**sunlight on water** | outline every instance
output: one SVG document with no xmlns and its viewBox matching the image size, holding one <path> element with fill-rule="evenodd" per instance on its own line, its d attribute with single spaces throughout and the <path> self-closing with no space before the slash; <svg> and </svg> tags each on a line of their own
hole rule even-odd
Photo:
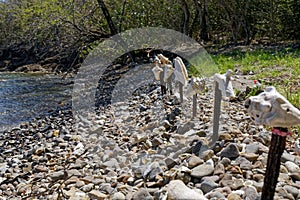
<svg viewBox="0 0 300 200">
<path fill-rule="evenodd" d="M 0 73 L 0 130 L 6 129 L 24 121 L 28 121 L 32 118 L 45 115 L 48 111 L 56 109 L 62 102 L 71 102 L 72 83 L 71 79 L 63 79 L 59 76 L 49 75 L 31 74 L 9 73 Z"/>
</svg>

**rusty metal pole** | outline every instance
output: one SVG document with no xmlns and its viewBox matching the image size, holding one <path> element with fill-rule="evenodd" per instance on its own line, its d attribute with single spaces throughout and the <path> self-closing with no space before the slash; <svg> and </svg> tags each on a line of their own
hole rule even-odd
<svg viewBox="0 0 300 200">
<path fill-rule="evenodd" d="M 280 171 L 281 157 L 285 148 L 286 140 L 286 136 L 293 134 L 288 131 L 288 127 L 291 127 L 300 124 L 300 111 L 295 107 L 283 96 L 277 92 L 275 87 L 270 86 L 270 87 L 265 88 L 264 92 L 263 92 L 256 96 L 249 97 L 245 102 L 245 106 L 248 110 L 248 112 L 257 125 L 258 124 L 274 127 L 272 130 L 272 135 L 271 142 L 269 150 L 264 183 L 262 190 L 261 200 L 273 200 Z"/>
<path fill-rule="evenodd" d="M 278 183 L 278 178 L 280 170 L 281 157 L 285 148 L 286 140 L 286 136 L 283 136 L 272 134 L 271 142 L 269 150 L 267 164 L 265 176 L 264 180 L 264 184 L 262 190 L 262 194 L 261 199 L 264 200 L 273 200 L 275 192 L 277 181 Z M 283 132 L 288 132 L 288 128 L 275 128 Z"/>
</svg>

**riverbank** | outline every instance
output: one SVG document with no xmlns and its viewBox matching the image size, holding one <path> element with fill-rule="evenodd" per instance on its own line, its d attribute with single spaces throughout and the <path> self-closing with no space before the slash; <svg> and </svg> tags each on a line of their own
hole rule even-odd
<svg viewBox="0 0 300 200">
<path fill-rule="evenodd" d="M 0 195 L 5 199 L 109 199 L 179 199 L 184 196 L 196 199 L 254 199 L 258 198 L 262 189 L 264 175 L 271 132 L 263 127 L 254 125 L 250 119 L 243 105 L 244 99 L 222 103 L 221 123 L 219 139 L 213 149 L 206 148 L 211 135 L 213 104 L 212 82 L 208 82 L 208 92 L 198 96 L 199 109 L 196 118 L 191 118 L 191 100 L 185 100 L 185 104 L 179 104 L 176 96 L 172 95 L 161 98 L 159 86 L 148 92 L 139 92 L 126 102 L 111 105 L 99 110 L 98 116 L 92 116 L 84 124 L 78 123 L 74 118 L 70 105 L 55 110 L 47 116 L 24 123 L 0 134 L 1 151 L 0 180 Z M 281 170 L 275 199 L 299 199 L 300 179 L 299 167 L 300 163 L 300 158 L 294 150 L 294 142 L 299 138 L 296 135 L 289 137 L 282 160 Z"/>
</svg>

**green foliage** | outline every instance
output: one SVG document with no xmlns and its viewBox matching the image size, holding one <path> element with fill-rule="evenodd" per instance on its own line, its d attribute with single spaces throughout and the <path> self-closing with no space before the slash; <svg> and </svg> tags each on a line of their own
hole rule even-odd
<svg viewBox="0 0 300 200">
<path fill-rule="evenodd" d="M 296 40 L 300 38 L 300 2 L 292 0 L 228 0 L 224 1 L 212 0 L 201 1 L 193 0 L 171 0 L 167 1 L 159 0 L 155 1 L 151 0 L 140 1 L 128 0 L 104 0 L 118 33 L 130 29 L 150 26 L 167 28 L 182 32 L 186 21 L 187 34 L 198 41 L 208 42 L 218 45 L 228 44 L 270 42 L 286 40 Z M 46 49 L 54 49 L 60 52 L 67 48 L 65 58 L 71 57 L 75 50 L 80 52 L 81 60 L 102 40 L 110 36 L 111 31 L 97 0 L 68 0 L 64 1 L 54 0 L 6 0 L 0 2 L 0 45 L 5 47 L 14 44 L 20 44 L 34 46 L 34 53 L 43 54 Z M 294 61 L 279 54 L 271 55 L 265 52 L 249 52 L 233 51 L 230 56 L 216 58 L 225 70 L 242 64 L 244 73 L 259 68 L 263 70 L 265 66 L 276 65 L 282 65 L 287 66 Z M 182 5 L 187 5 L 186 11 Z M 258 60 L 251 58 L 259 56 Z M 273 59 L 277 56 L 276 61 Z M 54 55 L 46 55 L 50 57 Z"/>
<path fill-rule="evenodd" d="M 299 85 L 300 69 L 300 51 L 297 49 L 293 49 L 288 47 L 279 50 L 275 49 L 265 49 L 259 48 L 254 50 L 250 48 L 247 50 L 240 50 L 236 49 L 232 51 L 214 56 L 212 56 L 222 72 L 224 72 L 230 69 L 237 69 L 241 71 L 245 74 L 249 74 L 249 72 L 253 72 L 253 79 L 257 79 L 261 81 L 264 85 L 272 85 L 278 88 L 279 92 L 280 92 L 294 105 L 300 108 L 300 89 Z"/>
</svg>

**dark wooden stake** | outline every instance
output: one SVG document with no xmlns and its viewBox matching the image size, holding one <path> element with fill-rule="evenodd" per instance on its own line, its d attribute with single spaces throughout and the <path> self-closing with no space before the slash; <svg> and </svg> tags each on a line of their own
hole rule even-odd
<svg viewBox="0 0 300 200">
<path fill-rule="evenodd" d="M 171 96 L 173 94 L 172 89 L 173 91 L 171 78 L 170 76 L 167 82 L 168 82 L 168 88 Z"/>
<path fill-rule="evenodd" d="M 210 146 L 214 145 L 218 139 L 219 137 L 219 127 L 221 111 L 221 110 L 222 93 L 220 89 L 219 90 L 219 86 L 218 82 L 215 81 L 215 86 L 214 101 L 214 105 L 213 122 L 213 132 L 212 137 L 210 142 Z"/>
<path fill-rule="evenodd" d="M 193 117 L 191 118 L 195 118 L 197 113 L 197 94 L 196 94 L 194 95 L 193 96 Z"/>
<path fill-rule="evenodd" d="M 197 94 L 194 94 L 193 97 L 193 107 L 192 114 L 192 118 L 193 120 L 196 116 L 197 112 Z M 194 84 L 194 80 L 192 77 L 191 82 L 192 86 Z"/>
<path fill-rule="evenodd" d="M 180 98 L 180 102 L 183 103 L 183 85 L 180 81 L 179 84 L 179 88 Z"/>
<path fill-rule="evenodd" d="M 164 72 L 163 70 L 160 74 L 160 79 L 161 91 L 162 95 L 166 94 L 166 85 L 164 81 Z"/>
<path fill-rule="evenodd" d="M 281 136 L 273 134 L 272 135 L 271 142 L 269 150 L 267 164 L 265 176 L 264 180 L 264 184 L 262 189 L 262 193 L 261 200 L 273 200 L 280 170 L 280 163 L 281 157 L 285 148 L 286 140 L 286 136 Z M 288 128 L 275 128 L 278 129 L 284 132 L 288 132 Z"/>
</svg>

